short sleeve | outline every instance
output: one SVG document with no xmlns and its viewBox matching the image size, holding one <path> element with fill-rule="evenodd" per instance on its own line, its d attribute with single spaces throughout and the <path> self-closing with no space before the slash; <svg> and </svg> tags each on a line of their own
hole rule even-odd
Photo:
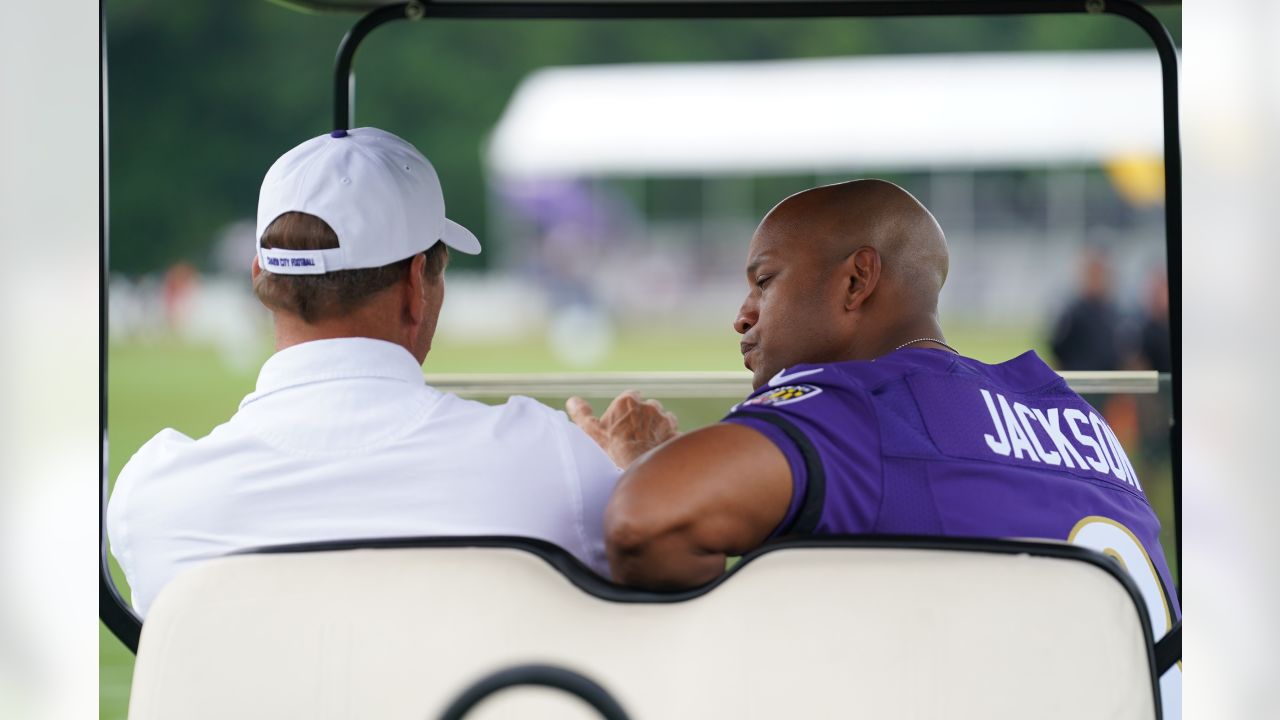
<svg viewBox="0 0 1280 720">
<path fill-rule="evenodd" d="M 562 415 L 564 434 L 576 472 L 581 502 L 580 528 L 584 546 L 583 553 L 575 553 L 589 567 L 604 578 L 610 577 L 604 541 L 604 516 L 605 508 L 621 474 L 620 470 L 600 447 L 578 427 Z"/>
<path fill-rule="evenodd" d="M 192 438 L 167 427 L 145 443 L 124 466 L 117 477 L 108 503 L 106 517 L 109 547 L 125 577 L 132 605 L 139 615 L 145 615 L 153 598 L 172 575 L 173 570 L 164 563 L 162 549 L 156 547 L 155 523 L 164 519 L 167 514 L 155 510 L 147 497 L 147 489 L 171 462 L 175 454 L 193 444 Z M 140 533 L 147 542 L 133 542 Z"/>
<path fill-rule="evenodd" d="M 792 479 L 792 491 L 787 513 L 780 524 L 769 535 L 770 539 L 787 534 L 811 532 L 814 528 L 797 527 L 797 521 L 802 509 L 807 508 L 806 520 L 813 520 L 814 506 L 821 507 L 818 497 L 808 498 L 811 474 L 817 478 L 819 489 L 824 485 L 825 474 L 819 463 L 815 468 L 812 458 L 807 457 L 804 449 L 806 445 L 804 440 L 797 441 L 788 432 L 781 418 L 776 414 L 761 412 L 734 411 L 724 421 L 752 428 L 765 436 L 782 452 L 790 468 Z"/>
<path fill-rule="evenodd" d="M 865 393 L 828 367 L 814 372 L 792 371 L 805 381 L 762 388 L 730 411 L 723 421 L 752 427 L 771 441 L 785 455 L 792 474 L 793 492 L 786 516 L 770 536 L 870 532 L 874 527 L 882 493 L 879 433 L 874 411 Z"/>
</svg>

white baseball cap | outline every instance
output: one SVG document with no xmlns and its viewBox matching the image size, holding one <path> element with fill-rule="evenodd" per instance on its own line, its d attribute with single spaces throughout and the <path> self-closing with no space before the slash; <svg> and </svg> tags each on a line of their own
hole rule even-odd
<svg viewBox="0 0 1280 720">
<path fill-rule="evenodd" d="M 323 135 L 304 142 L 283 155 L 269 168 L 260 190 L 257 219 L 257 252 L 260 269 L 279 274 L 320 274 L 341 270 L 381 267 L 425 251 L 437 241 L 465 254 L 478 254 L 482 248 L 472 232 L 446 218 L 444 199 L 438 176 L 429 161 L 411 143 L 378 128 L 365 127 Z M 287 211 L 311 214 L 326 222 L 336 234 L 340 247 L 321 250 L 290 250 L 261 248 L 261 238 L 272 222 Z"/>
</svg>

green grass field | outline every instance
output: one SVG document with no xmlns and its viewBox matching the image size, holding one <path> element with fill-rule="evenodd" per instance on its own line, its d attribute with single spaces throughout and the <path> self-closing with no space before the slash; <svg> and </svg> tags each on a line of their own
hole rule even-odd
<svg viewBox="0 0 1280 720">
<path fill-rule="evenodd" d="M 239 371 L 228 368 L 211 348 L 184 345 L 172 340 L 112 345 L 109 350 L 109 421 L 110 444 L 109 473 L 113 482 L 125 462 L 149 437 L 168 426 L 194 437 L 202 436 L 233 414 L 241 398 L 253 389 L 257 368 Z M 613 351 L 593 370 L 741 370 L 736 337 L 727 327 L 723 332 L 693 333 L 623 333 Z M 532 372 L 564 370 L 548 347 L 539 342 L 480 345 L 463 345 L 440 338 L 426 364 L 427 373 L 468 372 Z M 100 624 L 100 718 L 122 720 L 126 715 L 133 664 L 132 655 Z M 1040 347 L 1039 338 L 1031 331 L 952 328 L 947 338 L 968 355 L 990 362 L 1007 359 L 1030 347 Z M 732 403 L 724 400 L 673 400 L 665 404 L 680 416 L 682 429 L 689 430 L 718 420 Z M 1166 483 L 1152 483 L 1147 475 L 1147 490 L 1158 509 L 1167 504 Z M 271 349 L 264 338 L 260 357 L 265 360 Z M 558 407 L 565 398 L 540 398 Z M 117 569 L 115 577 L 128 597 L 122 578 Z"/>
</svg>

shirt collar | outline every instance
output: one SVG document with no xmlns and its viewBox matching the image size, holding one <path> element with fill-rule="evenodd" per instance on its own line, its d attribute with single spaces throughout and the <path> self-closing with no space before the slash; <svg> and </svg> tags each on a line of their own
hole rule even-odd
<svg viewBox="0 0 1280 720">
<path fill-rule="evenodd" d="M 425 384 L 421 366 L 405 348 L 389 342 L 368 338 L 350 337 L 311 341 L 288 347 L 272 355 L 264 364 L 259 374 L 255 390 L 240 403 L 241 408 L 250 403 L 274 392 L 307 384 L 343 379 L 360 378 L 378 378 L 395 380 L 415 385 Z"/>
</svg>

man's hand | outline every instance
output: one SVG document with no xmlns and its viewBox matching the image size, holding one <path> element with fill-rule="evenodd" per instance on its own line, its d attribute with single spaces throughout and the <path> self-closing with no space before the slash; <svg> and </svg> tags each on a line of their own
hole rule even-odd
<svg viewBox="0 0 1280 720">
<path fill-rule="evenodd" d="M 580 397 L 570 397 L 565 404 L 569 418 L 600 446 L 619 468 L 625 469 L 650 450 L 678 435 L 678 422 L 674 414 L 664 410 L 657 400 L 643 400 L 637 391 L 626 391 L 616 398 L 601 417 L 597 418 L 588 402 Z"/>
</svg>

